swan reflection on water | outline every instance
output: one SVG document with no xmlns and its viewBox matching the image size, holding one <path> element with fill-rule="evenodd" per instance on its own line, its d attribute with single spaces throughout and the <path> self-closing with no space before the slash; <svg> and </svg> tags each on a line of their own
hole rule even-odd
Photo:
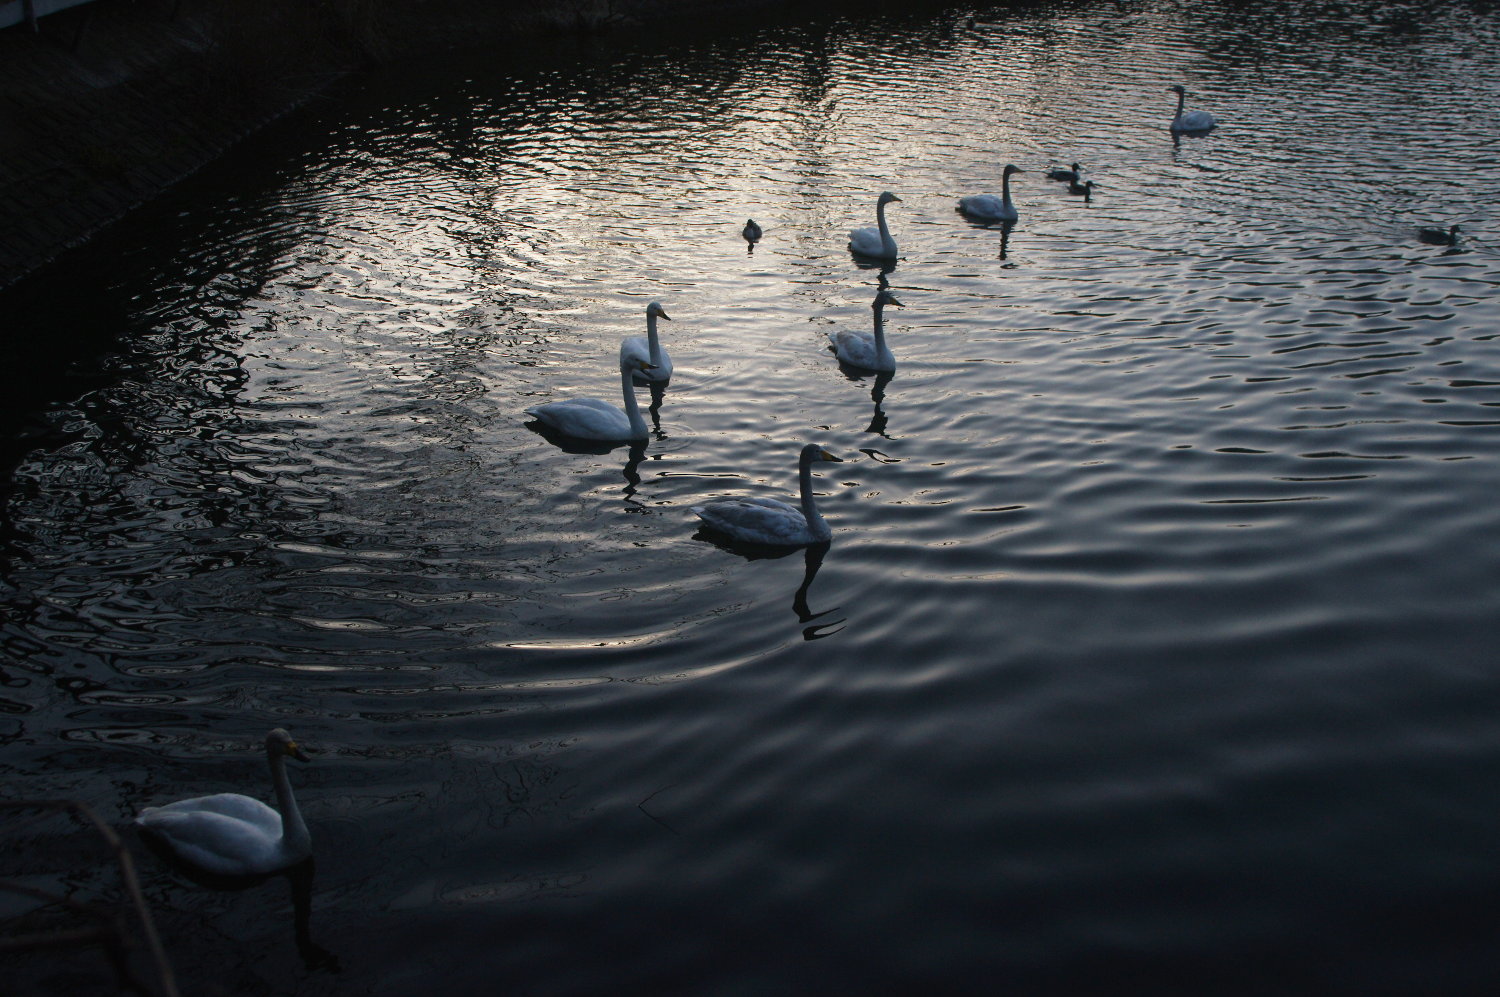
<svg viewBox="0 0 1500 997">
<path fill-rule="evenodd" d="M 223 893 L 246 893 L 276 879 L 286 879 L 293 907 L 294 942 L 305 969 L 312 971 L 341 972 L 342 967 L 337 955 L 321 945 L 313 938 L 310 925 L 312 889 L 316 872 L 316 859 L 310 856 L 290 868 L 266 874 L 233 876 L 213 873 L 183 860 L 160 840 L 144 833 L 140 838 L 149 850 L 174 872 L 198 887 Z"/>
<path fill-rule="evenodd" d="M 888 418 L 882 404 L 885 396 L 885 389 L 895 375 L 889 372 L 883 372 L 876 375 L 872 387 L 870 396 L 874 406 L 870 422 L 865 429 L 866 433 L 875 434 L 887 439 L 891 438 L 887 432 L 888 424 Z"/>
<path fill-rule="evenodd" d="M 628 511 L 642 513 L 650 512 L 651 508 L 643 502 L 635 497 L 642 480 L 639 470 L 640 465 L 646 456 L 644 444 L 632 444 L 622 472 L 626 485 L 621 491 Z"/>
<path fill-rule="evenodd" d="M 1001 237 L 1000 246 L 997 258 L 1003 260 L 1008 259 L 1008 245 L 1012 230 L 1016 227 L 1017 222 L 1013 220 L 987 220 L 970 214 L 960 208 L 955 209 L 973 229 L 999 230 Z"/>
<path fill-rule="evenodd" d="M 800 624 L 804 624 L 801 635 L 806 642 L 830 636 L 845 628 L 846 618 L 823 619 L 840 611 L 838 606 L 816 612 L 811 609 L 808 598 L 811 587 L 831 546 L 830 540 L 800 547 L 759 545 L 737 541 L 705 526 L 701 526 L 692 538 L 705 542 L 750 561 L 781 559 L 800 549 L 804 554 L 804 570 L 802 579 L 793 596 L 792 608 Z"/>
</svg>

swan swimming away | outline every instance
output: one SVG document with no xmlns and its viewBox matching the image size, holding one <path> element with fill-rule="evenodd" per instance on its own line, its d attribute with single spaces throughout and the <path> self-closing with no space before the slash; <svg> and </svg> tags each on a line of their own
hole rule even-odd
<svg viewBox="0 0 1500 997">
<path fill-rule="evenodd" d="M 743 238 L 749 242 L 753 242 L 757 241 L 762 237 L 763 233 L 762 227 L 752 219 L 748 219 L 742 231 Z"/>
<path fill-rule="evenodd" d="M 671 359 L 665 348 L 660 345 L 657 329 L 657 318 L 672 321 L 660 303 L 653 301 L 647 307 L 647 337 L 634 336 L 626 338 L 622 344 L 622 357 L 628 356 L 632 361 L 644 360 L 650 365 L 633 373 L 633 379 L 640 383 L 657 383 L 664 384 L 670 380 L 673 368 Z"/>
<path fill-rule="evenodd" d="M 1075 162 L 1071 164 L 1071 168 L 1066 170 L 1058 168 L 1051 169 L 1047 175 L 1049 179 L 1056 181 L 1077 181 L 1081 179 L 1081 169 L 1079 163 Z"/>
<path fill-rule="evenodd" d="M 843 460 L 815 443 L 809 443 L 802 449 L 799 460 L 800 508 L 777 500 L 764 498 L 739 498 L 718 500 L 691 509 L 707 527 L 737 541 L 768 546 L 803 546 L 829 540 L 832 532 L 817 510 L 811 488 L 811 467 L 814 460 L 839 462 Z"/>
<path fill-rule="evenodd" d="M 1418 235 L 1421 242 L 1431 245 L 1444 245 L 1453 246 L 1457 245 L 1460 226 L 1454 223 L 1448 230 L 1424 227 L 1420 229 Z"/>
<path fill-rule="evenodd" d="M 289 756 L 304 762 L 310 760 L 287 731 L 278 727 L 266 735 L 265 744 L 278 810 L 244 794 L 226 793 L 184 800 L 158 807 L 145 808 L 135 819 L 136 826 L 165 845 L 178 858 L 190 866 L 221 876 L 239 877 L 269 874 L 295 865 L 311 855 L 311 838 L 296 803 L 285 769 L 285 758 Z"/>
<path fill-rule="evenodd" d="M 839 330 L 829 333 L 830 345 L 840 361 L 851 366 L 881 372 L 895 371 L 895 359 L 887 345 L 883 328 L 883 308 L 887 303 L 905 307 L 889 290 L 881 289 L 872 303 L 874 319 L 873 333 Z"/>
<path fill-rule="evenodd" d="M 1213 116 L 1205 111 L 1197 110 L 1184 114 L 1185 90 L 1181 85 L 1172 85 L 1168 89 L 1177 93 L 1178 97 L 1177 109 L 1169 129 L 1174 133 L 1195 132 L 1207 131 L 1216 127 L 1217 123 Z"/>
<path fill-rule="evenodd" d="M 1010 176 L 1023 171 L 1013 165 L 1006 165 L 1002 175 L 1002 194 L 999 198 L 990 194 L 973 195 L 960 198 L 959 209 L 965 213 L 981 220 L 990 221 L 1013 222 L 1018 219 L 1018 212 L 1010 197 Z"/>
<path fill-rule="evenodd" d="M 648 439 L 649 430 L 636 401 L 633 379 L 637 372 L 651 369 L 649 361 L 627 356 L 626 347 L 622 343 L 619 366 L 624 406 L 623 410 L 607 402 L 592 398 L 579 398 L 546 403 L 528 408 L 525 412 L 561 434 L 581 439 L 603 441 L 634 441 Z"/>
<path fill-rule="evenodd" d="M 888 191 L 881 194 L 877 201 L 877 227 L 852 230 L 849 235 L 849 249 L 857 254 L 874 258 L 894 260 L 898 254 L 897 243 L 890 234 L 885 215 L 885 206 L 889 203 L 901 203 L 900 198 Z"/>
</svg>

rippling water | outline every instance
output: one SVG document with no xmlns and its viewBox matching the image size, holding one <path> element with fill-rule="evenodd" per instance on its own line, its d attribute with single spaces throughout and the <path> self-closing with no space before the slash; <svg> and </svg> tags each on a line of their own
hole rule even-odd
<svg viewBox="0 0 1500 997">
<path fill-rule="evenodd" d="M 761 28 L 722 40 L 648 39 L 629 49 L 544 51 L 532 64 L 482 58 L 392 70 L 279 128 L 9 300 L 21 337 L 117 339 L 113 352 L 40 371 L 7 444 L 0 769 L 14 797 L 78 797 L 120 823 L 141 806 L 236 786 L 264 796 L 259 735 L 284 724 L 318 755 L 293 775 L 317 845 L 310 931 L 340 969 L 298 959 L 281 886 L 209 893 L 146 864 L 148 890 L 181 977 L 244 992 L 406 994 L 677 992 L 1481 993 L 1495 982 L 1500 695 L 1495 618 L 1500 596 L 1500 261 L 1492 236 L 1500 203 L 1500 19 L 1490 3 L 1123 3 L 942 10 Z M 618 392 L 612 354 L 657 299 L 676 368 L 644 447 L 574 454 L 529 429 L 521 410 L 543 399 Z M 835 539 L 824 553 L 750 559 L 696 537 L 690 506 L 710 496 L 791 494 L 804 440 L 844 455 L 814 480 Z M 906 305 L 886 310 L 895 377 L 843 372 L 824 347 L 829 329 L 865 328 L 882 278 Z M 903 259 L 887 274 L 851 258 L 844 244 L 886 188 Z M 974 226 L 953 211 L 959 195 L 996 191 L 1004 164 L 1020 165 L 1014 230 Z M 106 882 L 43 836 L 26 842 L 27 874 Z M 1223 126 L 1175 144 L 1167 132 L 1176 81 Z M 1076 159 L 1100 185 L 1088 204 L 1042 174 Z M 1464 229 L 1455 249 L 1419 244 L 1419 224 Z M 748 216 L 767 228 L 753 252 L 737 234 Z"/>
</svg>

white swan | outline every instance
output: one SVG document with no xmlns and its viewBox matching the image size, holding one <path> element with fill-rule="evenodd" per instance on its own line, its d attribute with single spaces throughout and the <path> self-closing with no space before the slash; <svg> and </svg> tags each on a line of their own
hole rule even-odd
<svg viewBox="0 0 1500 997">
<path fill-rule="evenodd" d="M 852 230 L 849 235 L 849 250 L 860 255 L 875 258 L 893 260 L 897 258 L 898 252 L 897 243 L 890 234 L 885 215 L 885 206 L 889 203 L 901 203 L 900 198 L 890 192 L 883 192 L 877 200 L 877 228 L 863 228 Z"/>
<path fill-rule="evenodd" d="M 650 366 L 632 374 L 637 382 L 665 383 L 670 380 L 673 368 L 669 353 L 660 345 L 656 323 L 658 318 L 671 320 L 660 303 L 652 301 L 647 307 L 647 337 L 636 336 L 628 337 L 622 342 L 622 358 L 628 356 L 632 361 L 645 360 Z"/>
<path fill-rule="evenodd" d="M 622 343 L 619 366 L 624 406 L 623 410 L 605 401 L 588 397 L 550 402 L 528 408 L 525 412 L 560 433 L 580 439 L 603 441 L 627 441 L 648 439 L 649 430 L 636 401 L 633 379 L 636 372 L 651 369 L 648 361 L 628 357 Z"/>
<path fill-rule="evenodd" d="M 851 366 L 882 372 L 894 371 L 896 366 L 895 359 L 887 345 L 883 327 L 883 307 L 888 304 L 903 306 L 887 289 L 881 289 L 872 304 L 874 318 L 873 334 L 849 330 L 837 330 L 829 334 L 831 346 L 840 361 Z"/>
<path fill-rule="evenodd" d="M 174 855 L 191 866 L 222 876 L 234 877 L 270 874 L 297 864 L 311 855 L 311 838 L 299 810 L 284 768 L 287 755 L 305 762 L 309 759 L 286 730 L 278 728 L 267 733 L 265 744 L 278 809 L 273 809 L 255 798 L 227 792 L 144 809 L 135 820 L 135 825 L 167 846 Z"/>
<path fill-rule="evenodd" d="M 800 491 L 800 508 L 773 499 L 759 498 L 739 498 L 719 500 L 691 509 L 707 527 L 739 542 L 771 546 L 800 546 L 828 541 L 832 532 L 818 512 L 811 489 L 811 465 L 814 460 L 842 462 L 842 458 L 837 457 L 816 443 L 809 443 L 801 451 L 799 463 Z"/>
<path fill-rule="evenodd" d="M 742 231 L 743 238 L 752 243 L 762 238 L 763 232 L 762 227 L 752 219 L 748 219 Z"/>
<path fill-rule="evenodd" d="M 958 209 L 976 218 L 987 221 L 1015 222 L 1018 218 L 1018 212 L 1010 197 L 1010 176 L 1023 171 L 1013 165 L 1006 165 L 1002 175 L 1002 197 L 997 197 L 990 194 L 973 195 L 960 198 Z"/>
<path fill-rule="evenodd" d="M 1172 85 L 1168 89 L 1177 93 L 1178 97 L 1176 112 L 1170 126 L 1172 133 L 1199 132 L 1211 130 L 1217 125 L 1215 118 L 1208 112 L 1200 110 L 1184 113 L 1185 89 L 1180 85 Z"/>
</svg>

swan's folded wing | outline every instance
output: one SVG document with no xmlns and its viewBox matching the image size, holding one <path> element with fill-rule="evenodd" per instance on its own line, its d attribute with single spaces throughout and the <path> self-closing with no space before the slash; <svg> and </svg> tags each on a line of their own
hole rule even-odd
<svg viewBox="0 0 1500 997">
<path fill-rule="evenodd" d="M 873 335 L 847 330 L 837 330 L 829 334 L 829 339 L 839 359 L 851 365 L 868 367 L 875 361 L 876 353 Z"/>
<path fill-rule="evenodd" d="M 145 808 L 142 812 L 141 819 L 150 814 L 212 813 L 235 819 L 258 823 L 268 820 L 279 826 L 280 818 L 276 811 L 259 800 L 238 793 L 222 793 L 203 797 L 180 800 L 159 807 Z"/>
<path fill-rule="evenodd" d="M 878 228 L 860 228 L 850 231 L 849 236 L 849 245 L 854 251 L 869 254 L 877 254 L 881 252 L 883 247 Z"/>
<path fill-rule="evenodd" d="M 581 398 L 547 403 L 526 409 L 526 413 L 547 424 L 562 433 L 585 439 L 610 440 L 631 438 L 630 420 L 622 410 L 606 402 L 589 398 Z"/>
<path fill-rule="evenodd" d="M 706 525 L 723 533 L 748 542 L 772 545 L 798 544 L 808 542 L 810 534 L 801 510 L 777 500 L 761 498 L 736 498 L 717 501 L 692 509 Z"/>
<path fill-rule="evenodd" d="M 284 864 L 280 850 L 281 834 L 281 818 L 273 809 L 265 808 L 270 820 L 253 821 L 209 810 L 186 810 L 174 805 L 144 810 L 135 822 L 145 831 L 155 835 L 182 860 L 213 873 L 229 876 L 253 875 L 274 870 Z"/>
<path fill-rule="evenodd" d="M 586 407 L 598 411 L 611 414 L 620 414 L 621 411 L 618 406 L 600 399 L 589 397 L 569 399 L 564 404 Z"/>
<path fill-rule="evenodd" d="M 959 202 L 960 208 L 967 213 L 991 217 L 996 216 L 1001 210 L 1002 202 L 999 197 L 989 194 L 963 196 Z"/>
</svg>

